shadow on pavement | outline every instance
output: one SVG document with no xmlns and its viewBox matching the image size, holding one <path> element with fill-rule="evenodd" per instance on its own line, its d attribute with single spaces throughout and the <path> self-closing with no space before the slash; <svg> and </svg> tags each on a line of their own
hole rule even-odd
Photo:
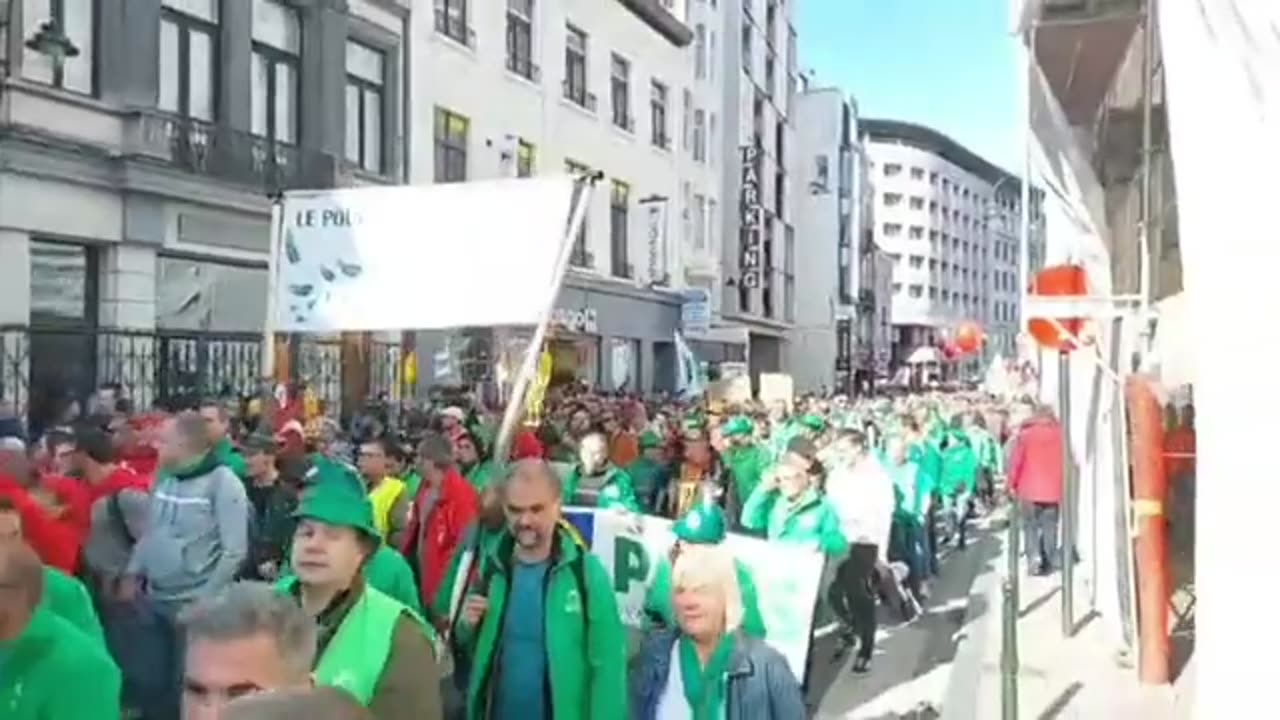
<svg viewBox="0 0 1280 720">
<path fill-rule="evenodd" d="M 974 578 L 991 568 L 1000 554 L 1000 544 L 994 541 L 994 527 L 974 532 L 974 542 L 964 551 L 952 550 L 941 559 L 942 574 L 932 582 L 932 595 L 921 615 L 909 623 L 902 623 L 891 609 L 880 606 L 880 630 L 870 673 L 860 676 L 850 672 L 850 655 L 834 656 L 839 641 L 833 633 L 815 643 L 808 698 L 818 718 L 842 718 L 898 689 L 901 698 L 892 698 L 892 712 L 868 708 L 867 720 L 927 717 L 929 710 L 917 707 L 923 699 L 941 703 L 946 678 L 926 678 L 952 661 L 960 638 L 959 631 L 967 620 L 979 617 L 989 610 L 986 598 L 971 591 Z M 903 687 L 916 682 L 926 683 L 937 681 L 937 689 Z"/>
</svg>

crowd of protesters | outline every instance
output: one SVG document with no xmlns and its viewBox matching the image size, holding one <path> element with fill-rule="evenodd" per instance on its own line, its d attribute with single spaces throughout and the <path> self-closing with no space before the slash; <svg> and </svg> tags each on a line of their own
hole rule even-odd
<svg viewBox="0 0 1280 720">
<path fill-rule="evenodd" d="M 0 716 L 17 720 L 94 720 L 98 718 L 340 717 L 559 720 L 706 718 L 788 720 L 805 716 L 804 681 L 769 643 L 750 572 L 722 542 L 731 531 L 820 550 L 835 568 L 824 596 L 837 617 L 855 674 L 871 670 L 880 604 L 909 621 L 927 601 L 942 547 L 966 548 L 971 518 L 999 504 L 1007 489 L 1024 504 L 1030 570 L 1050 573 L 1061 561 L 1056 543 L 1062 448 L 1053 413 L 1028 401 L 1007 404 L 976 392 L 853 399 L 839 396 L 770 404 L 604 396 L 576 388 L 551 390 L 539 418 L 517 429 L 506 458 L 493 457 L 499 418 L 466 397 L 395 417 L 376 408 L 343 424 L 295 396 L 272 410 L 213 398 L 175 412 L 136 412 L 118 389 L 108 388 L 33 439 L 14 416 L 0 419 Z M 630 650 L 609 574 L 562 517 L 566 505 L 670 517 L 675 535 L 647 590 L 643 641 Z"/>
</svg>

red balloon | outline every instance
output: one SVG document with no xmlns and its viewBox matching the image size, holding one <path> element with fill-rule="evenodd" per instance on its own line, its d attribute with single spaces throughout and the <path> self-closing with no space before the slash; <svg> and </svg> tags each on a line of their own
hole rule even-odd
<svg viewBox="0 0 1280 720">
<path fill-rule="evenodd" d="M 981 329 L 976 323 L 970 322 L 964 322 L 958 327 L 954 341 L 957 348 L 964 354 L 969 354 L 978 351 L 981 346 L 983 338 Z"/>
<path fill-rule="evenodd" d="M 954 342 L 946 342 L 941 349 L 943 355 L 946 360 L 953 360 L 962 354 L 960 349 Z"/>
</svg>

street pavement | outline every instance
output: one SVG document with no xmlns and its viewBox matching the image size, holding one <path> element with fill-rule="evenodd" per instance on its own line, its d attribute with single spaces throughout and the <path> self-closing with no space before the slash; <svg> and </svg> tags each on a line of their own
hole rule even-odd
<svg viewBox="0 0 1280 720">
<path fill-rule="evenodd" d="M 818 720 L 913 720 L 939 716 L 922 709 L 929 707 L 941 709 L 960 630 L 973 609 L 973 604 L 986 602 L 984 597 L 972 595 L 975 577 L 994 568 L 1001 545 L 990 520 L 973 524 L 970 544 L 966 550 L 946 551 L 941 559 L 940 576 L 933 581 L 931 597 L 920 616 L 909 623 L 901 623 L 894 612 L 881 608 L 877 646 L 870 673 L 858 676 L 851 672 L 852 655 L 836 656 L 837 636 L 829 631 L 815 643 L 809 698 Z"/>
</svg>

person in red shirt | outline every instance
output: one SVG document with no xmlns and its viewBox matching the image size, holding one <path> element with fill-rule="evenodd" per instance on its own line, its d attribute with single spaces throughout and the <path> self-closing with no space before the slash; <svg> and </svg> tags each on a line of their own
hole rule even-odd
<svg viewBox="0 0 1280 720">
<path fill-rule="evenodd" d="M 59 521 L 56 502 L 50 492 L 39 487 L 24 445 L 20 439 L 9 437 L 0 439 L 0 497 L 7 498 L 21 517 L 24 537 L 45 564 L 74 575 L 79 565 L 80 537 L 70 523 Z"/>
<path fill-rule="evenodd" d="M 418 451 L 418 467 L 422 481 L 412 505 L 401 550 L 415 573 L 424 605 L 430 605 L 455 551 L 470 525 L 478 515 L 480 503 L 477 493 L 462 477 L 455 466 L 452 443 L 442 434 L 428 433 L 421 442 Z"/>
</svg>

